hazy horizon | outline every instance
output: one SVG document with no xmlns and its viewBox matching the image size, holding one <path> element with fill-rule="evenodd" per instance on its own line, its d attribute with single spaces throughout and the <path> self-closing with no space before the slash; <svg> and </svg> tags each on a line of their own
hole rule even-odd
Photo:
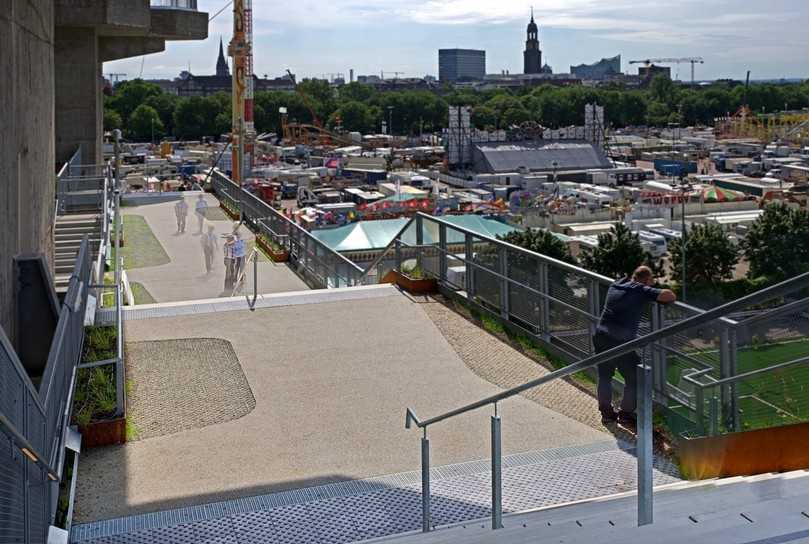
<svg viewBox="0 0 809 544">
<path fill-rule="evenodd" d="M 526 26 L 530 16 L 531 3 L 504 0 L 493 6 L 485 0 L 331 0 L 328 4 L 311 0 L 301 0 L 279 11 L 267 0 L 253 0 L 255 39 L 255 74 L 273 77 L 283 75 L 288 67 L 301 78 L 343 73 L 347 80 L 351 67 L 356 75 L 404 72 L 400 77 L 437 76 L 437 50 L 449 47 L 484 49 L 487 53 L 487 73 L 521 73 Z M 623 72 L 636 74 L 638 70 L 627 61 L 644 58 L 702 56 L 706 63 L 696 67 L 696 79 L 743 79 L 748 69 L 753 79 L 809 78 L 809 35 L 803 28 L 809 21 L 809 4 L 801 0 L 772 0 L 763 12 L 748 0 L 717 0 L 710 2 L 687 0 L 660 1 L 614 0 L 608 8 L 596 0 L 550 0 L 534 5 L 535 20 L 539 26 L 543 59 L 558 73 L 568 72 L 570 65 L 593 62 L 621 54 Z M 125 73 L 127 78 L 174 78 L 184 69 L 199 75 L 214 74 L 220 36 L 227 46 L 231 34 L 232 10 L 230 6 L 211 22 L 207 41 L 168 42 L 163 53 L 104 63 L 104 73 Z M 199 0 L 199 9 L 212 15 L 226 5 L 226 0 Z M 673 77 L 690 80 L 690 64 L 671 65 Z"/>
</svg>

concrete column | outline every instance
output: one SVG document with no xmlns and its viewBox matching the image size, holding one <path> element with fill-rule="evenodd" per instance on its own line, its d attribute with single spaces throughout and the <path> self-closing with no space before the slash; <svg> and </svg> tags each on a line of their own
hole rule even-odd
<svg viewBox="0 0 809 544">
<path fill-rule="evenodd" d="M 70 158 L 78 146 L 82 145 L 82 163 L 87 164 L 97 164 L 103 161 L 102 149 L 103 133 L 103 77 L 101 73 L 102 65 L 99 58 L 99 40 L 94 27 L 67 27 L 57 26 L 55 36 L 56 140 L 56 160 L 63 162 Z"/>
<path fill-rule="evenodd" d="M 53 238 L 52 231 L 55 191 L 54 158 L 54 50 L 54 13 L 52 0 L 8 0 L 0 15 L 0 83 L 0 166 L 0 281 L 0 323 L 11 340 L 15 337 L 14 312 L 14 279 L 12 273 L 12 258 L 22 253 L 43 253 L 51 264 L 53 260 Z"/>
</svg>

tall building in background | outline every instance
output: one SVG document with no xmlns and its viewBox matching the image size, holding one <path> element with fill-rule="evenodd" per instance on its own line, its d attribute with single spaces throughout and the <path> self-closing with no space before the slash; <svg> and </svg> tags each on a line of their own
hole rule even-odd
<svg viewBox="0 0 809 544">
<path fill-rule="evenodd" d="M 223 44 L 220 36 L 220 42 L 219 55 L 217 60 L 216 69 L 216 76 L 221 77 L 225 77 L 229 78 L 230 76 L 229 68 L 223 50 Z"/>
<path fill-rule="evenodd" d="M 527 35 L 526 48 L 524 52 L 524 74 L 537 74 L 542 73 L 542 54 L 538 37 L 538 27 L 535 22 L 532 8 L 531 13 L 531 19 L 527 28 Z"/>
<path fill-rule="evenodd" d="M 582 64 L 570 67 L 570 72 L 576 77 L 586 80 L 603 80 L 621 74 L 621 54 L 611 58 L 605 58 L 593 64 Z"/>
<path fill-rule="evenodd" d="M 439 79 L 442 83 L 447 82 L 478 80 L 484 79 L 486 73 L 485 58 L 485 51 L 481 50 L 459 49 L 441 49 L 439 52 Z"/>
</svg>

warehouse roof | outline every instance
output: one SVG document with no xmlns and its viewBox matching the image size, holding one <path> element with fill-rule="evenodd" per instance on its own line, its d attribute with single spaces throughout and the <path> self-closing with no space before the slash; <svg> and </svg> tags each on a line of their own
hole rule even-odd
<svg viewBox="0 0 809 544">
<path fill-rule="evenodd" d="M 557 171 L 610 168 L 611 164 L 602 151 L 595 145 L 585 142 L 566 141 L 549 143 L 537 142 L 485 143 L 476 145 L 476 152 L 482 157 L 484 169 L 491 173 L 514 172 L 524 167 L 531 171 L 554 171 L 554 161 L 558 164 Z"/>
</svg>

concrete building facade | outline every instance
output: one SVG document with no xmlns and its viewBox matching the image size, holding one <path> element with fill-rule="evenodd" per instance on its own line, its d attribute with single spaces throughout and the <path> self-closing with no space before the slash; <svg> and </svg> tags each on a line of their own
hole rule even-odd
<svg viewBox="0 0 809 544">
<path fill-rule="evenodd" d="M 18 254 L 41 253 L 52 261 L 54 243 L 52 231 L 55 193 L 54 178 L 54 11 L 53 0 L 9 0 L 0 19 L 0 99 L 0 123 L 2 127 L 2 144 L 0 148 L 0 232 L 0 324 L 10 338 L 15 338 L 13 257 Z"/>
<path fill-rule="evenodd" d="M 81 145 L 83 163 L 101 163 L 103 134 L 102 62 L 161 51 L 170 39 L 204 39 L 207 35 L 208 15 L 189 8 L 180 8 L 181 2 L 173 3 L 170 8 L 151 7 L 149 0 L 7 0 L 0 16 L 0 92 L 0 117 L 3 133 L 0 157 L 3 167 L 0 171 L 0 324 L 10 339 L 15 338 L 16 293 L 17 281 L 14 275 L 14 257 L 23 254 L 43 254 L 52 268 L 54 250 L 55 180 L 57 168 L 71 157 Z"/>
<path fill-rule="evenodd" d="M 82 160 L 90 165 L 102 161 L 101 145 L 103 140 L 103 84 L 102 67 L 104 62 L 164 51 L 166 40 L 198 40 L 207 38 L 207 14 L 191 9 L 151 7 L 149 0 L 55 0 L 55 25 L 56 155 L 56 161 L 66 161 L 75 151 L 78 146 L 82 145 Z"/>
<path fill-rule="evenodd" d="M 441 82 L 472 81 L 482 80 L 485 76 L 486 72 L 486 53 L 482 50 L 460 49 L 441 49 L 439 52 L 439 79 Z"/>
</svg>

